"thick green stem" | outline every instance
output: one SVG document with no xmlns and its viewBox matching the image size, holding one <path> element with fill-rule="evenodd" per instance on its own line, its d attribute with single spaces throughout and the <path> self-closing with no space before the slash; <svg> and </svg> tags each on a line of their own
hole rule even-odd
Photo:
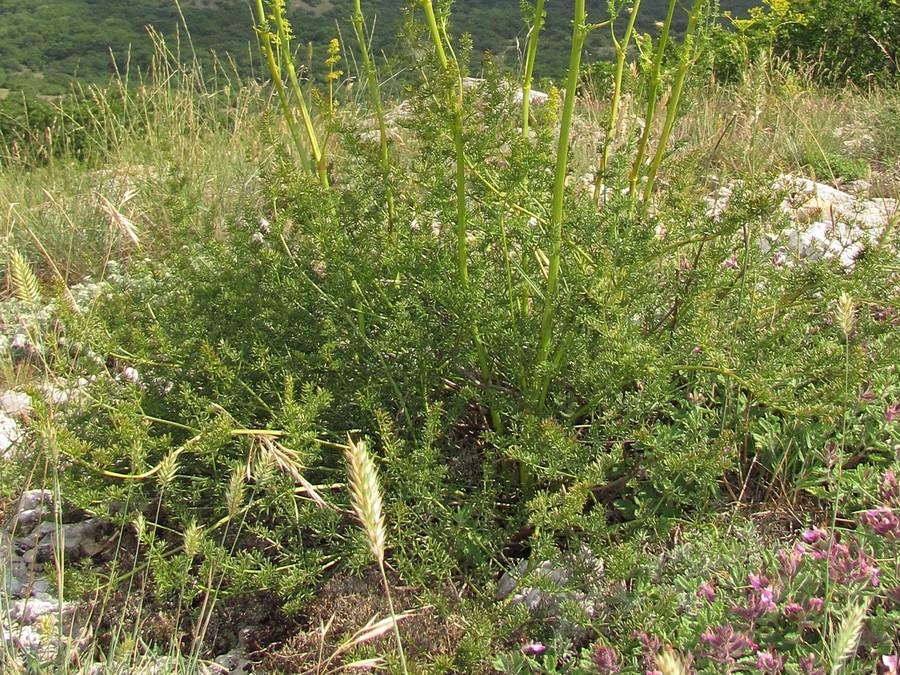
<svg viewBox="0 0 900 675">
<path fill-rule="evenodd" d="M 466 182 L 464 145 L 462 121 L 463 89 L 459 74 L 455 66 L 451 67 L 443 43 L 443 39 L 435 15 L 432 0 L 419 0 L 425 12 L 428 28 L 442 69 L 448 79 L 455 78 L 458 82 L 456 91 L 449 94 L 452 98 L 452 111 L 451 130 L 456 156 L 456 195 L 457 217 L 456 227 L 457 241 L 457 270 L 461 286 L 464 288 L 468 285 L 467 214 L 465 199 Z"/>
<path fill-rule="evenodd" d="M 538 407 L 543 407 L 552 377 L 552 366 L 550 355 L 556 305 L 559 288 L 562 236 L 562 225 L 569 142 L 583 47 L 589 28 L 586 24 L 585 0 L 576 0 L 573 34 L 565 97 L 560 126 L 551 213 L 549 267 L 536 360 L 536 370 L 539 380 L 535 393 Z"/>
<path fill-rule="evenodd" d="M 637 183 L 639 179 L 644 156 L 648 145 L 657 103 L 657 96 L 661 78 L 662 60 L 666 49 L 677 0 L 670 0 L 666 18 L 662 28 L 651 68 L 650 83 L 647 94 L 647 107 L 644 122 L 644 126 L 629 178 L 629 196 L 634 199 Z"/>
<path fill-rule="evenodd" d="M 451 133 L 455 150 L 456 166 L 455 186 L 456 196 L 457 273 L 461 290 L 466 291 L 469 285 L 468 268 L 468 213 L 466 203 L 466 162 L 463 132 L 463 89 L 461 77 L 456 59 L 450 60 L 444 47 L 444 37 L 435 15 L 432 0 L 419 0 L 425 12 L 427 25 L 443 72 L 448 81 L 455 80 L 457 85 L 448 92 L 451 111 Z M 482 378 L 487 385 L 493 380 L 489 356 L 476 323 L 472 322 L 470 328 L 478 359 Z M 495 405 L 489 405 L 492 424 L 497 432 L 502 430 L 501 418 Z"/>
<path fill-rule="evenodd" d="M 528 139 L 530 120 L 530 96 L 539 35 L 543 27 L 544 15 L 543 7 L 545 0 L 537 0 L 527 46 L 525 70 L 522 88 L 522 104 L 523 110 L 522 133 L 524 139 Z"/>
<path fill-rule="evenodd" d="M 280 69 L 276 60 L 273 48 L 271 35 L 262 0 L 256 0 L 257 12 L 259 21 L 258 34 L 260 38 L 262 49 L 270 71 L 282 111 L 294 144 L 300 157 L 301 163 L 305 171 L 310 171 L 308 154 L 301 138 L 301 134 L 289 102 L 286 90 L 283 83 Z"/>
<path fill-rule="evenodd" d="M 457 114 L 452 123 L 452 128 L 456 157 L 456 186 L 457 226 L 456 230 L 457 238 L 457 265 L 460 282 L 464 289 L 468 284 L 468 217 L 465 199 L 466 182 L 464 145 L 461 115 Z"/>
<path fill-rule="evenodd" d="M 418 0 L 424 9 L 428 28 L 439 59 L 440 64 L 443 70 L 447 71 L 449 66 L 448 61 L 434 11 L 432 0 Z"/>
<path fill-rule="evenodd" d="M 642 0 L 635 0 L 621 44 L 615 36 L 615 21 L 610 21 L 610 31 L 617 55 L 615 78 L 609 121 L 601 159 L 594 185 L 593 202 L 598 205 L 605 183 L 611 145 L 615 134 L 620 104 L 627 50 L 630 43 L 639 9 Z"/>
<path fill-rule="evenodd" d="M 691 10 L 677 70 L 670 97 L 666 107 L 666 118 L 649 171 L 643 195 L 643 202 L 647 204 L 651 196 L 656 177 L 664 155 L 678 112 L 686 78 L 694 59 L 693 48 L 694 39 L 700 7 L 705 0 L 695 0 Z"/>
<path fill-rule="evenodd" d="M 320 145 L 297 75 L 290 46 L 290 42 L 284 18 L 278 2 L 272 4 L 273 16 L 277 35 L 281 45 L 282 59 L 285 65 L 295 98 L 300 109 L 304 125 L 312 151 L 320 184 L 327 189 L 329 185 L 324 152 Z"/>
<path fill-rule="evenodd" d="M 375 113 L 380 135 L 380 159 L 388 211 L 389 228 L 393 230 L 395 218 L 394 196 L 390 180 L 390 165 L 386 127 L 376 68 L 370 56 L 364 29 L 365 23 L 361 8 L 360 0 L 355 0 L 355 6 L 352 19 L 362 59 L 368 87 Z"/>
</svg>

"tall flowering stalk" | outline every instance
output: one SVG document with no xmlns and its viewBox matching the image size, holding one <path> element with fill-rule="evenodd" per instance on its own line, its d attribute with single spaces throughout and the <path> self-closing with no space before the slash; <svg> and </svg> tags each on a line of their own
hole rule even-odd
<svg viewBox="0 0 900 675">
<path fill-rule="evenodd" d="M 382 506 L 383 502 L 376 468 L 367 450 L 364 442 L 355 442 L 348 436 L 348 444 L 345 449 L 345 454 L 348 464 L 352 507 L 367 536 L 370 550 L 378 565 L 394 625 L 393 630 L 403 671 L 408 672 L 402 644 L 397 626 L 397 618 L 384 565 L 386 541 L 386 530 Z"/>
<path fill-rule="evenodd" d="M 643 129 L 634 159 L 629 177 L 629 196 L 634 198 L 644 159 L 649 143 L 652 126 L 658 100 L 658 93 L 661 81 L 662 62 L 667 46 L 677 0 L 670 0 L 666 16 L 660 32 L 658 43 L 651 67 Z"/>
<path fill-rule="evenodd" d="M 630 11 L 628 23 L 621 41 L 616 37 L 615 21 L 610 21 L 610 33 L 617 57 L 613 91 L 606 136 L 604 142 L 603 149 L 594 185 L 593 198 L 595 204 L 599 204 L 600 197 L 603 191 L 609 162 L 609 155 L 616 129 L 620 106 L 625 65 L 628 47 L 631 41 L 637 16 L 640 8 L 641 0 L 635 0 L 634 4 Z M 619 12 L 613 12 L 611 6 L 611 13 L 614 17 Z"/>
<path fill-rule="evenodd" d="M 457 62 L 448 58 L 444 45 L 444 36 L 438 24 L 432 0 L 418 0 L 424 11 L 428 28 L 441 68 L 449 80 L 456 80 L 456 86 L 448 94 L 451 99 L 451 131 L 456 157 L 456 194 L 457 216 L 456 228 L 457 240 L 457 268 L 460 284 L 465 288 L 468 283 L 468 252 L 467 248 L 468 218 L 465 196 L 466 185 L 465 158 L 463 135 L 463 86 Z"/>
<path fill-rule="evenodd" d="M 695 0 L 689 13 L 687 29 L 680 49 L 678 61 L 669 99 L 666 105 L 666 116 L 654 156 L 650 165 L 647 182 L 644 187 L 643 200 L 645 204 L 649 202 L 659 168 L 662 162 L 674 124 L 678 114 L 685 83 L 687 76 L 696 58 L 696 51 L 697 31 L 700 15 L 708 9 L 709 0 Z"/>
<path fill-rule="evenodd" d="M 698 28 L 701 24 L 701 19 L 715 13 L 718 4 L 712 0 L 693 0 L 688 15 L 688 22 L 683 40 L 679 48 L 677 65 L 675 69 L 668 99 L 665 105 L 666 115 L 663 126 L 647 171 L 647 180 L 641 195 L 644 203 L 648 202 L 678 114 L 687 76 L 697 57 Z M 667 49 L 677 0 L 670 0 L 666 16 L 661 29 L 651 66 L 643 129 L 629 176 L 629 196 L 634 200 L 637 196 L 637 184 L 640 179 L 648 149 L 654 120 L 657 110 L 660 88 L 662 81 L 663 59 Z"/>
<path fill-rule="evenodd" d="M 528 140 L 530 120 L 530 96 L 539 35 L 543 27 L 545 14 L 544 9 L 545 0 L 537 0 L 530 29 L 527 48 L 525 69 L 522 88 L 522 133 L 524 139 Z"/>
<path fill-rule="evenodd" d="M 535 371 L 537 378 L 534 394 L 538 407 L 544 406 L 555 364 L 562 357 L 560 352 L 556 358 L 550 357 L 557 300 L 559 295 L 564 195 L 568 164 L 568 154 L 576 93 L 580 74 L 580 66 L 584 43 L 589 32 L 606 24 L 588 25 L 584 0 L 576 0 L 570 56 L 565 96 L 560 124 L 551 211 L 549 268 L 536 356 Z"/>
<path fill-rule="evenodd" d="M 256 0 L 256 6 L 258 18 L 257 34 L 260 40 L 260 44 L 270 72 L 285 122 L 286 122 L 293 142 L 305 171 L 310 171 L 309 156 L 301 136 L 301 132 L 289 100 L 287 91 L 283 81 L 280 65 L 274 49 L 278 44 L 278 38 L 272 31 L 262 0 Z"/>
<path fill-rule="evenodd" d="M 354 11 L 352 17 L 352 21 L 363 64 L 363 68 L 366 78 L 367 88 L 371 99 L 379 130 L 380 148 L 380 161 L 385 190 L 385 196 L 387 203 L 389 226 L 393 230 L 395 215 L 394 195 L 390 182 L 390 165 L 385 118 L 378 79 L 377 70 L 369 52 L 365 29 L 365 22 L 360 0 L 355 0 Z"/>
<path fill-rule="evenodd" d="M 468 211 L 466 203 L 466 162 L 463 132 L 463 119 L 464 89 L 459 65 L 453 54 L 448 57 L 444 44 L 447 38 L 446 26 L 438 24 L 432 0 L 418 0 L 424 11 L 428 28 L 440 66 L 448 81 L 455 81 L 455 86 L 448 91 L 451 107 L 451 117 L 450 124 L 456 159 L 456 230 L 458 283 L 463 291 L 468 290 Z M 483 380 L 488 384 L 493 378 L 489 358 L 477 324 L 473 323 L 470 327 Z M 489 406 L 492 424 L 495 430 L 500 431 L 502 427 L 502 420 L 495 406 Z"/>
<path fill-rule="evenodd" d="M 333 118 L 337 111 L 337 105 L 334 94 L 334 83 L 340 79 L 344 72 L 338 66 L 340 59 L 340 44 L 339 40 L 335 38 L 330 41 L 328 49 L 328 57 L 325 62 L 328 67 L 328 72 L 325 77 L 328 87 L 328 109 L 327 113 L 329 118 Z"/>
<path fill-rule="evenodd" d="M 289 103 L 286 89 L 283 85 L 281 63 L 286 71 L 293 96 L 299 109 L 319 181 L 323 188 L 329 187 L 325 157 L 324 146 L 320 144 L 296 71 L 290 42 L 292 36 L 290 26 L 285 15 L 284 0 L 274 0 L 270 3 L 271 15 L 266 15 L 263 0 L 255 0 L 259 24 L 258 29 L 264 54 L 266 58 L 292 138 L 302 158 L 306 155 L 294 115 Z M 276 59 L 275 45 L 278 49 Z M 308 159 L 304 164 L 308 166 Z"/>
</svg>

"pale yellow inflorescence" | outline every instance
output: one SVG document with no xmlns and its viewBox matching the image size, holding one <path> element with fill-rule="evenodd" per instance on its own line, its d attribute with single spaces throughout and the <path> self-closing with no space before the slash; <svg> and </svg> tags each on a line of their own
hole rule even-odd
<svg viewBox="0 0 900 675">
<path fill-rule="evenodd" d="M 367 450 L 363 441 L 355 442 L 348 437 L 348 446 L 345 452 L 349 464 L 350 476 L 350 486 L 352 506 L 366 533 L 371 551 L 379 563 L 383 563 L 386 537 L 381 494 L 378 482 L 377 470 Z"/>
</svg>

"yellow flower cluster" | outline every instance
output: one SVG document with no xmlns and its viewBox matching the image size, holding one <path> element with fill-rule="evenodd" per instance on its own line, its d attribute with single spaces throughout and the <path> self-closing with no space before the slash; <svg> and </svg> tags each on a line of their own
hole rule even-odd
<svg viewBox="0 0 900 675">
<path fill-rule="evenodd" d="M 325 79 L 329 82 L 333 82 L 338 80 L 343 75 L 343 71 L 335 67 L 339 62 L 341 58 L 339 40 L 335 38 L 330 41 L 328 49 L 329 58 L 325 62 L 329 69 L 329 71 Z"/>
</svg>

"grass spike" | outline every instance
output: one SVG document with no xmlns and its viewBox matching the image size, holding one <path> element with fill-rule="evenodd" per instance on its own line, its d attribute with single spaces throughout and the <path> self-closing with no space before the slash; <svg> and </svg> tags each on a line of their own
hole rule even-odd
<svg viewBox="0 0 900 675">
<path fill-rule="evenodd" d="M 382 506 L 383 502 L 376 468 L 363 441 L 356 442 L 348 435 L 348 445 L 344 451 L 349 465 L 351 498 L 354 510 L 369 540 L 369 547 L 378 565 L 390 611 L 393 630 L 403 673 L 408 673 L 406 661 L 401 639 L 396 625 L 399 618 L 396 613 L 385 570 L 384 560 L 386 536 L 384 518 Z"/>
<path fill-rule="evenodd" d="M 363 441 L 355 442 L 348 437 L 348 448 L 345 452 L 349 466 L 351 497 L 353 509 L 363 527 L 368 539 L 370 551 L 379 563 L 383 563 L 386 538 L 381 494 L 378 479 L 377 469 L 372 460 Z"/>
<path fill-rule="evenodd" d="M 30 265 L 23 255 L 16 249 L 12 249 L 11 256 L 10 276 L 16 296 L 24 303 L 32 307 L 39 307 L 42 303 L 40 288 L 40 284 Z"/>
<path fill-rule="evenodd" d="M 685 675 L 686 671 L 681 661 L 670 647 L 666 647 L 664 651 L 657 655 L 656 660 L 657 670 L 663 675 Z"/>
<path fill-rule="evenodd" d="M 858 648 L 868 609 L 868 603 L 862 603 L 847 610 L 839 631 L 834 638 L 830 646 L 831 667 L 830 671 L 831 675 L 837 675 L 854 654 Z"/>
</svg>

